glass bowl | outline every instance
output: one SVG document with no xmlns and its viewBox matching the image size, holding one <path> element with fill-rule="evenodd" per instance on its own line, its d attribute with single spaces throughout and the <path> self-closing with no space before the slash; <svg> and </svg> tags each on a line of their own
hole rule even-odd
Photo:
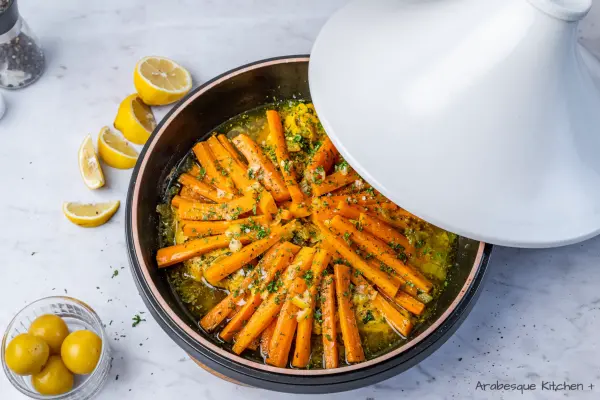
<svg viewBox="0 0 600 400">
<path fill-rule="evenodd" d="M 111 365 L 111 355 L 107 337 L 100 319 L 93 309 L 86 304 L 76 299 L 69 297 L 57 296 L 44 298 L 31 303 L 17 313 L 8 326 L 2 340 L 1 355 L 1 360 L 4 371 L 8 379 L 15 388 L 28 397 L 36 399 L 75 400 L 87 400 L 95 396 L 101 389 L 108 377 Z M 33 387 L 30 376 L 21 376 L 16 374 L 7 367 L 5 360 L 5 351 L 8 344 L 17 334 L 26 333 L 32 321 L 43 314 L 55 314 L 61 317 L 67 325 L 70 332 L 85 329 L 95 332 L 102 339 L 102 351 L 98 364 L 92 373 L 88 375 L 74 375 L 75 380 L 73 389 L 67 393 L 51 396 L 39 394 Z"/>
</svg>

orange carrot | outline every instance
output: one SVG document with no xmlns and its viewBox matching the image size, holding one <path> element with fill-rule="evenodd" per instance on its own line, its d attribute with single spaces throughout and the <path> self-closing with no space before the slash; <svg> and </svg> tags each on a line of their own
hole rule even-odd
<svg viewBox="0 0 600 400">
<path fill-rule="evenodd" d="M 191 203 L 192 201 L 188 199 L 183 198 L 182 196 L 176 195 L 171 199 L 171 205 L 176 208 L 179 208 L 181 204 L 187 202 L 187 203 Z"/>
<path fill-rule="evenodd" d="M 261 354 L 265 360 L 268 357 L 269 349 L 277 321 L 278 320 L 274 320 L 262 333 L 260 337 L 260 344 Z"/>
<path fill-rule="evenodd" d="M 239 150 L 248 160 L 251 168 L 267 190 L 271 192 L 276 201 L 285 201 L 290 199 L 290 194 L 286 186 L 283 178 L 279 172 L 255 142 L 251 138 L 244 134 L 240 134 L 233 139 L 234 143 Z"/>
<path fill-rule="evenodd" d="M 343 201 L 350 205 L 361 205 L 363 206 L 367 205 L 386 204 L 391 202 L 384 196 L 378 193 L 374 194 L 369 193 L 365 193 L 359 194 L 328 196 L 323 196 L 322 198 L 333 202 L 337 204 L 338 202 Z"/>
<path fill-rule="evenodd" d="M 267 364 L 279 367 L 284 367 L 286 366 L 297 324 L 296 314 L 298 311 L 298 307 L 292 303 L 291 299 L 296 295 L 302 293 L 306 288 L 306 282 L 301 278 L 296 278 L 290 288 L 278 317 L 277 322 L 270 345 L 268 357 L 265 361 Z"/>
<path fill-rule="evenodd" d="M 354 250 L 348 245 L 338 236 L 342 236 L 337 232 L 333 233 L 322 224 L 321 233 L 323 237 L 327 248 L 334 253 L 338 252 L 342 258 L 349 262 L 352 266 L 363 274 L 366 278 L 377 286 L 385 293 L 391 297 L 395 296 L 401 285 L 401 282 L 397 276 L 389 274 L 379 269 L 374 268 L 356 254 Z"/>
<path fill-rule="evenodd" d="M 233 317 L 221 332 L 220 331 L 219 337 L 223 340 L 227 342 L 231 341 L 236 334 L 240 331 L 243 326 L 250 318 L 258 308 L 262 301 L 260 293 L 254 293 L 256 294 L 251 294 L 242 307 Z"/>
<path fill-rule="evenodd" d="M 278 213 L 278 208 L 276 203 L 271 193 L 265 190 L 263 190 L 257 193 L 258 199 L 258 209 L 265 215 L 270 217 Z"/>
<path fill-rule="evenodd" d="M 332 166 L 335 160 L 339 155 L 337 150 L 329 138 L 326 136 L 321 145 L 318 149 L 314 154 L 311 160 L 305 170 L 305 176 L 310 180 L 312 180 L 313 174 L 317 169 L 322 168 L 323 172 L 328 172 Z"/>
<path fill-rule="evenodd" d="M 400 290 L 412 296 L 418 296 L 418 290 L 414 284 L 405 280 L 405 279 L 397 275 L 395 271 L 393 271 L 394 276 L 400 281 Z M 367 262 L 373 269 L 376 269 L 388 271 L 393 268 L 390 267 L 378 260 L 374 258 L 367 260 Z M 360 250 L 356 246 L 352 246 L 353 250 Z"/>
<path fill-rule="evenodd" d="M 266 251 L 272 246 L 281 240 L 285 236 L 290 235 L 297 227 L 297 222 L 294 220 L 283 226 L 275 226 L 271 231 L 268 237 L 263 239 L 258 240 L 248 246 L 244 247 L 239 251 L 226 258 L 223 259 L 207 268 L 204 274 L 205 279 L 209 282 L 213 284 L 220 281 Z"/>
<path fill-rule="evenodd" d="M 372 302 L 373 306 L 381 313 L 389 324 L 398 332 L 405 337 L 408 337 L 412 329 L 413 325 L 411 319 L 401 313 L 392 305 L 381 295 L 377 295 Z"/>
<path fill-rule="evenodd" d="M 334 190 L 347 185 L 355 181 L 360 178 L 358 174 L 354 171 L 350 171 L 345 174 L 341 171 L 337 171 L 332 174 L 327 176 L 323 179 L 313 179 L 312 188 L 312 192 L 313 196 L 321 196 Z"/>
<path fill-rule="evenodd" d="M 216 204 L 193 202 L 186 201 L 180 203 L 178 210 L 178 215 L 180 219 L 195 220 L 228 220 L 237 219 L 240 215 L 253 210 L 256 205 L 255 199 L 252 196 L 249 195 L 237 198 L 226 203 Z"/>
<path fill-rule="evenodd" d="M 361 213 L 365 213 L 369 210 L 365 207 L 350 205 L 344 201 L 339 201 L 337 205 L 338 214 L 347 218 L 355 220 L 359 219 Z"/>
<path fill-rule="evenodd" d="M 293 219 L 294 218 L 295 218 L 292 213 L 288 210 L 284 209 L 280 209 L 279 211 L 279 215 L 281 219 L 281 220 L 288 221 Z"/>
<path fill-rule="evenodd" d="M 260 306 L 240 332 L 236 341 L 232 349 L 237 355 L 243 352 L 253 340 L 257 337 L 273 322 L 280 311 L 287 294 L 291 286 L 295 279 L 303 274 L 310 266 L 315 250 L 308 247 L 303 247 L 298 253 L 291 264 L 287 267 L 283 275 L 282 285 L 276 292 L 271 294 Z"/>
<path fill-rule="evenodd" d="M 291 162 L 287 148 L 286 140 L 283 129 L 280 117 L 278 112 L 274 110 L 267 110 L 266 115 L 270 132 L 270 137 L 275 145 L 275 151 L 277 160 L 287 188 L 290 194 L 292 201 L 296 203 L 300 203 L 304 200 L 304 196 L 297 182 L 297 179 L 294 167 Z"/>
<path fill-rule="evenodd" d="M 243 157 L 235 148 L 229 139 L 225 135 L 221 134 L 216 137 L 222 145 L 233 158 L 233 159 L 237 161 L 239 165 L 245 169 L 247 169 L 247 164 Z"/>
<path fill-rule="evenodd" d="M 268 228 L 270 220 L 266 215 L 258 215 L 241 219 L 226 221 L 192 221 L 184 220 L 182 223 L 182 228 L 184 235 L 189 237 L 217 235 L 224 233 L 229 229 L 235 226 L 241 226 L 245 225 L 255 227 L 259 227 Z M 251 235 L 254 232 L 240 232 L 244 234 L 247 233 Z"/>
<path fill-rule="evenodd" d="M 210 187 L 214 187 L 213 183 L 212 183 L 210 178 L 206 173 L 206 169 L 196 164 L 193 164 L 191 168 L 186 172 L 196 179 L 201 181 Z"/>
<path fill-rule="evenodd" d="M 430 292 L 433 286 L 431 282 L 418 272 L 398 259 L 396 255 L 385 243 L 373 236 L 367 233 L 359 231 L 355 226 L 346 219 L 338 215 L 331 219 L 331 228 L 335 231 L 357 244 L 360 248 L 394 269 L 395 272 L 402 278 L 412 283 L 418 288 L 426 293 Z"/>
<path fill-rule="evenodd" d="M 204 202 L 209 202 L 210 200 L 200 195 L 194 191 L 191 187 L 187 186 L 182 186 L 179 195 L 182 199 L 193 201 Z"/>
<path fill-rule="evenodd" d="M 361 362 L 365 360 L 364 352 L 362 348 L 361 341 L 352 304 L 352 294 L 350 288 L 350 268 L 341 264 L 335 264 L 334 266 L 338 311 L 341 331 L 345 349 L 346 359 L 349 363 Z"/>
<path fill-rule="evenodd" d="M 381 313 L 389 324 L 397 331 L 401 334 L 406 337 L 409 335 L 413 325 L 408 315 L 405 315 L 394 307 L 385 299 L 383 295 L 374 290 L 363 277 L 357 274 L 351 274 L 351 279 L 358 290 L 361 290 L 368 294 L 369 299 L 372 301 L 372 305 Z"/>
<path fill-rule="evenodd" d="M 156 257 L 157 263 L 159 268 L 167 267 L 190 259 L 217 249 L 228 247 L 231 239 L 225 235 L 217 235 L 188 241 L 182 244 L 166 247 L 158 250 Z M 243 236 L 238 239 L 243 243 L 247 243 L 251 240 L 247 236 Z"/>
<path fill-rule="evenodd" d="M 306 217 L 312 214 L 312 207 L 307 202 L 297 203 L 293 202 L 289 204 L 289 211 L 297 218 L 301 218 Z"/>
<path fill-rule="evenodd" d="M 294 356 L 292 362 L 293 367 L 304 368 L 308 365 L 311 351 L 311 339 L 313 323 L 313 313 L 317 297 L 317 293 L 323 276 L 323 272 L 327 267 L 331 259 L 330 253 L 326 250 L 318 247 L 313 259 L 311 267 L 311 272 L 312 280 L 309 284 L 308 292 L 310 301 L 310 311 L 298 323 Z"/>
<path fill-rule="evenodd" d="M 425 309 L 425 305 L 421 302 L 413 297 L 401 291 L 400 290 L 394 298 L 394 302 L 406 310 L 416 315 L 421 315 Z"/>
<path fill-rule="evenodd" d="M 202 182 L 198 180 L 191 175 L 186 173 L 182 173 L 178 178 L 178 182 L 184 185 L 189 187 L 196 193 L 201 196 L 218 203 L 224 203 L 232 199 L 234 197 L 232 195 L 219 190 L 217 190 Z"/>
<path fill-rule="evenodd" d="M 367 232 L 377 237 L 386 243 L 391 247 L 395 249 L 399 246 L 403 249 L 400 251 L 408 255 L 412 255 L 416 254 L 415 248 L 410 243 L 406 237 L 393 228 L 377 218 L 368 215 L 364 213 L 361 213 L 359 219 L 360 226 Z"/>
<path fill-rule="evenodd" d="M 277 257 L 272 262 L 265 264 L 266 268 L 263 266 L 259 276 L 260 284 L 258 291 L 262 293 L 265 290 L 269 283 L 273 281 L 277 275 L 279 273 L 292 262 L 292 260 L 301 248 L 289 242 L 280 243 Z"/>
<path fill-rule="evenodd" d="M 333 368 L 337 368 L 339 364 L 339 357 L 337 345 L 337 331 L 335 315 L 335 280 L 333 276 L 329 276 L 323 280 L 321 292 L 321 305 L 320 305 L 322 317 L 322 332 L 323 350 L 324 366 L 326 369 Z"/>
<path fill-rule="evenodd" d="M 216 187 L 226 192 L 231 194 L 235 193 L 235 187 L 231 179 L 226 172 L 220 168 L 213 154 L 210 150 L 207 143 L 203 142 L 199 142 L 193 147 L 193 151 L 197 159 L 204 169 L 211 183 Z"/>
<path fill-rule="evenodd" d="M 320 198 L 313 198 L 311 206 L 313 213 L 312 215 L 318 220 L 322 221 L 330 219 L 338 213 L 337 206 L 336 204 L 331 202 L 327 200 L 327 197 Z"/>
<path fill-rule="evenodd" d="M 243 192 L 261 186 L 258 182 L 248 177 L 246 169 L 229 153 L 218 139 L 214 135 L 206 141 L 215 158 L 223 170 L 226 171 L 233 181 L 236 187 Z"/>
<path fill-rule="evenodd" d="M 267 277 L 262 281 L 268 283 L 274 278 L 274 273 L 269 276 L 268 273 L 273 269 L 279 270 L 289 264 L 294 255 L 299 251 L 299 247 L 289 242 L 274 245 L 264 256 L 252 272 L 245 278 L 237 289 L 231 293 L 216 306 L 211 309 L 201 320 L 200 324 L 206 331 L 210 332 L 223 322 L 228 315 L 232 317 L 231 312 L 236 309 L 236 305 L 253 282 L 262 277 L 263 271 L 267 271 Z"/>
</svg>

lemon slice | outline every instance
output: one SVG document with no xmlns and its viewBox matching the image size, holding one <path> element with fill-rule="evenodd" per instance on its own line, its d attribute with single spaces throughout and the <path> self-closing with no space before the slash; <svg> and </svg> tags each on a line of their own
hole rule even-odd
<svg viewBox="0 0 600 400">
<path fill-rule="evenodd" d="M 100 132 L 98 139 L 98 152 L 103 161 L 109 166 L 120 169 L 129 169 L 134 167 L 137 161 L 138 155 L 137 151 L 130 146 L 129 143 L 116 134 L 112 133 L 108 127 L 103 127 Z"/>
<path fill-rule="evenodd" d="M 79 168 L 84 182 L 89 189 L 97 189 L 101 187 L 105 184 L 105 179 L 97 156 L 93 144 L 91 135 L 88 135 L 81 144 L 78 152 Z"/>
<path fill-rule="evenodd" d="M 114 127 L 123 133 L 126 139 L 134 143 L 141 145 L 145 143 L 156 126 L 156 122 L 151 110 L 136 94 L 132 94 L 124 99 L 121 103 L 116 117 L 114 123 Z"/>
<path fill-rule="evenodd" d="M 70 221 L 77 225 L 84 227 L 95 227 L 105 224 L 116 212 L 120 205 L 120 201 L 111 201 L 111 202 L 92 204 L 85 204 L 70 202 L 63 203 L 63 213 Z"/>
<path fill-rule="evenodd" d="M 134 73 L 134 84 L 140 98 L 148 105 L 164 105 L 172 103 L 180 99 L 192 89 L 192 81 L 191 76 L 188 71 L 178 64 L 168 58 L 153 56 L 142 58 L 137 64 Z"/>
</svg>

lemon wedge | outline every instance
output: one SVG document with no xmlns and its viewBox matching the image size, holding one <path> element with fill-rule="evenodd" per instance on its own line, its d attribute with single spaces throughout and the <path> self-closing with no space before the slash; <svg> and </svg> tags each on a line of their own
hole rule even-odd
<svg viewBox="0 0 600 400">
<path fill-rule="evenodd" d="M 129 169 L 134 167 L 137 161 L 138 155 L 137 151 L 130 146 L 129 143 L 119 136 L 111 132 L 109 127 L 103 127 L 100 132 L 98 139 L 98 151 L 99 155 L 106 164 L 114 168 L 123 169 Z"/>
<path fill-rule="evenodd" d="M 92 204 L 85 204 L 70 202 L 63 203 L 63 213 L 70 221 L 77 225 L 84 227 L 95 227 L 105 224 L 116 212 L 120 205 L 120 201 L 113 201 L 109 202 Z"/>
<path fill-rule="evenodd" d="M 148 105 L 166 105 L 174 102 L 180 99 L 192 89 L 192 81 L 190 73 L 180 65 L 167 58 L 155 56 L 142 58 L 137 64 L 134 73 L 134 84 L 140 98 Z"/>
<path fill-rule="evenodd" d="M 79 167 L 84 182 L 89 189 L 97 189 L 101 187 L 105 184 L 105 179 L 102 171 L 101 166 L 95 151 L 91 135 L 87 135 L 81 145 L 78 151 Z"/>
<path fill-rule="evenodd" d="M 120 104 L 116 118 L 114 122 L 114 127 L 118 130 L 122 132 L 126 139 L 136 144 L 141 145 L 145 143 L 156 126 L 156 122 L 151 110 L 136 94 L 132 94 L 124 99 Z"/>
</svg>

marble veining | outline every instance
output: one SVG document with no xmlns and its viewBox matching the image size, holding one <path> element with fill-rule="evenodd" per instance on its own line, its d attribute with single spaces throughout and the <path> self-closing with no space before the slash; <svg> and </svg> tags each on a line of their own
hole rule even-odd
<svg viewBox="0 0 600 400">
<path fill-rule="evenodd" d="M 112 124 L 119 102 L 133 90 L 132 69 L 138 59 L 151 53 L 171 57 L 189 68 L 197 84 L 240 64 L 271 56 L 308 53 L 320 26 L 346 0 L 248 0 L 210 1 L 105 0 L 101 2 L 20 0 L 20 9 L 46 50 L 49 68 L 39 82 L 20 92 L 3 92 L 9 109 L 0 123 L 0 223 L 0 252 L 2 259 L 0 286 L 0 328 L 2 332 L 15 312 L 27 303 L 44 296 L 66 294 L 88 302 L 106 323 L 115 357 L 110 380 L 98 399 L 166 399 L 171 398 L 275 400 L 307 398 L 236 386 L 221 380 L 200 369 L 168 337 L 148 314 L 129 273 L 124 237 L 124 210 L 120 210 L 109 224 L 93 230 L 83 230 L 69 223 L 59 210 L 63 201 L 95 201 L 125 198 L 130 172 L 105 168 L 107 187 L 94 193 L 86 189 L 79 176 L 76 153 L 85 134 L 97 134 L 102 126 Z M 428 359 L 400 376 L 353 392 L 325 396 L 329 399 L 523 399 L 600 399 L 600 365 L 598 332 L 600 328 L 600 237 L 581 244 L 553 250 L 520 250 L 497 247 L 478 304 L 453 337 Z M 582 43 L 600 57 L 600 1 L 581 26 Z M 477 389 L 477 383 L 538 384 L 538 390 L 524 393 L 483 391 Z M 542 380 L 586 384 L 585 391 L 555 392 L 539 390 Z M 10 400 L 24 398 L 0 375 L 0 398 Z M 136 313 L 146 320 L 133 329 L 132 318 Z M 160 119 L 168 108 L 157 108 L 154 114 Z"/>
</svg>

